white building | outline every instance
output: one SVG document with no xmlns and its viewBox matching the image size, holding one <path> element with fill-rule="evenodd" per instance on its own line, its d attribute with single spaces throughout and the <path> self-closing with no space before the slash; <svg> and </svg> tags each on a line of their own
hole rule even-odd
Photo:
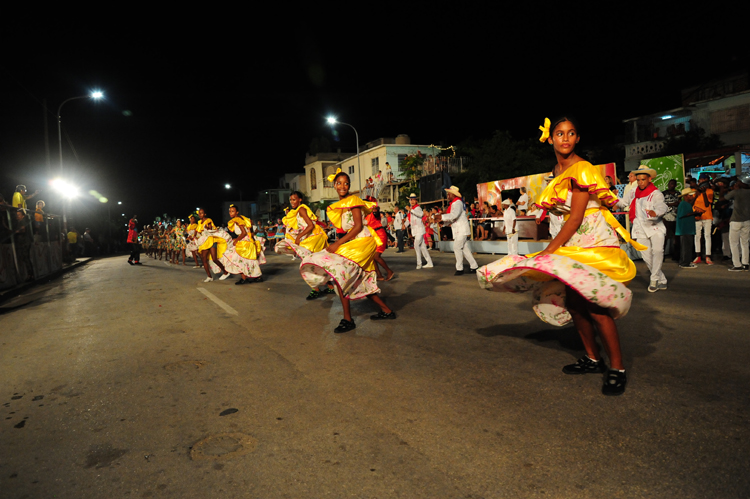
<svg viewBox="0 0 750 499">
<path fill-rule="evenodd" d="M 741 162 L 741 153 L 738 149 L 745 149 L 750 143 L 750 83 L 747 72 L 741 75 L 682 90 L 682 107 L 652 114 L 623 120 L 626 126 L 625 155 L 625 171 L 637 168 L 644 156 L 657 154 L 663 149 L 669 137 L 679 137 L 697 126 L 705 130 L 707 135 L 717 134 L 724 144 L 737 150 L 735 161 Z"/>
</svg>

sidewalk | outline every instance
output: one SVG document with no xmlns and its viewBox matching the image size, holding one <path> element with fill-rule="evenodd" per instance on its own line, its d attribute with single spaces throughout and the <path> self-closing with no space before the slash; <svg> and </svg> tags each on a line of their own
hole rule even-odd
<svg viewBox="0 0 750 499">
<path fill-rule="evenodd" d="M 88 263 L 93 257 L 83 257 L 77 259 L 72 263 L 64 263 L 61 269 L 32 281 L 22 283 L 11 288 L 0 291 L 0 303 L 2 303 L 9 299 L 19 295 L 31 288 L 39 284 L 44 283 L 57 278 L 65 273 Z"/>
</svg>

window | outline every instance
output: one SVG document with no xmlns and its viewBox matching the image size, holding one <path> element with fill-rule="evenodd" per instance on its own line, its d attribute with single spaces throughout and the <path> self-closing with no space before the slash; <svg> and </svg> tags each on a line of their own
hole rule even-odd
<svg viewBox="0 0 750 499">
<path fill-rule="evenodd" d="M 317 188 L 316 171 L 313 167 L 310 170 L 310 180 L 311 190 L 315 190 Z"/>
<path fill-rule="evenodd" d="M 353 166 L 349 166 L 348 169 L 348 173 L 350 176 L 354 174 L 354 171 L 355 167 Z"/>
<path fill-rule="evenodd" d="M 376 176 L 379 171 L 379 157 L 376 157 L 371 160 L 372 171 L 371 172 L 373 176 Z"/>
<path fill-rule="evenodd" d="M 408 156 L 407 154 L 398 154 L 397 157 L 397 165 L 400 171 L 400 167 L 402 163 Z"/>
</svg>

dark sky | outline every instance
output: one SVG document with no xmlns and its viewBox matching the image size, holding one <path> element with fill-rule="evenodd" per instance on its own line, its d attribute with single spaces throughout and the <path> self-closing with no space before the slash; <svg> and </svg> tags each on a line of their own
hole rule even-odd
<svg viewBox="0 0 750 499">
<path fill-rule="evenodd" d="M 334 138 L 323 118 L 332 113 L 357 128 L 361 145 L 376 138 L 408 134 L 414 143 L 454 145 L 469 137 L 488 137 L 496 130 L 509 129 L 517 139 L 536 135 L 543 118 L 571 112 L 582 122 L 583 140 L 603 144 L 622 134 L 621 119 L 680 106 L 680 88 L 731 70 L 737 63 L 747 65 L 746 43 L 737 43 L 729 13 L 714 11 L 672 13 L 610 7 L 585 11 L 568 5 L 535 3 L 512 8 L 501 2 L 494 5 L 427 4 L 417 9 L 372 4 L 355 17 L 327 3 L 304 11 L 287 4 L 247 13 L 203 5 L 197 13 L 182 5 L 176 11 L 96 15 L 20 15 L 2 30 L 4 55 L 0 62 L 0 191 L 8 198 L 18 182 L 42 191 L 50 212 L 58 208 L 46 182 L 59 172 L 56 109 L 63 100 L 101 88 L 105 101 L 72 100 L 62 108 L 63 124 L 78 157 L 63 136 L 65 175 L 85 189 L 95 189 L 114 201 L 123 200 L 128 215 L 185 214 L 198 205 L 216 209 L 227 196 L 224 183 L 239 184 L 248 199 L 255 190 L 273 186 L 284 172 L 301 172 L 311 139 L 318 136 Z M 52 173 L 48 170 L 44 145 L 43 99 L 47 100 Z M 341 127 L 339 147 L 355 151 L 352 129 Z M 95 209 L 96 203 L 82 198 L 81 209 Z"/>
</svg>

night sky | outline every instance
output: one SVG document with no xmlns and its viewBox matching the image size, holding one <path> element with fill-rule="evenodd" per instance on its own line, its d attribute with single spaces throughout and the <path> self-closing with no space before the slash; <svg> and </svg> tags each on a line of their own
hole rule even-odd
<svg viewBox="0 0 750 499">
<path fill-rule="evenodd" d="M 142 221 L 159 213 L 184 216 L 199 205 L 218 211 L 221 200 L 238 198 L 223 189 L 226 182 L 241 186 L 246 200 L 258 189 L 277 186 L 277 178 L 287 172 L 301 172 L 311 139 L 324 135 L 344 151 L 355 151 L 354 135 L 349 127 L 339 127 L 338 143 L 324 119 L 330 114 L 357 127 L 362 145 L 377 138 L 408 134 L 413 143 L 455 145 L 466 139 L 490 137 L 495 130 L 509 130 L 518 139 L 534 137 L 545 116 L 573 113 L 581 123 L 583 144 L 614 142 L 623 132 L 622 119 L 680 107 L 680 88 L 747 65 L 747 42 L 740 43 L 728 12 L 712 11 L 673 13 L 607 6 L 600 11 L 584 11 L 568 5 L 535 3 L 522 7 L 476 5 L 459 11 L 454 3 L 408 8 L 374 4 L 359 9 L 357 18 L 327 3 L 302 11 L 287 4 L 248 14 L 202 5 L 197 12 L 180 5 L 171 13 L 142 11 L 136 15 L 104 14 L 19 15 L 2 29 L 4 55 L 0 62 L 0 191 L 8 200 L 18 182 L 41 191 L 49 212 L 58 212 L 59 203 L 46 183 L 60 172 L 55 111 L 63 100 L 99 89 L 105 93 L 104 101 L 75 100 L 62 108 L 63 126 L 78 156 L 63 135 L 65 177 L 86 190 L 95 189 L 113 202 L 122 201 L 128 216 L 138 212 Z M 85 194 L 72 208 L 80 217 L 107 209 Z M 46 163 L 43 99 L 47 101 L 51 172 Z"/>
</svg>

